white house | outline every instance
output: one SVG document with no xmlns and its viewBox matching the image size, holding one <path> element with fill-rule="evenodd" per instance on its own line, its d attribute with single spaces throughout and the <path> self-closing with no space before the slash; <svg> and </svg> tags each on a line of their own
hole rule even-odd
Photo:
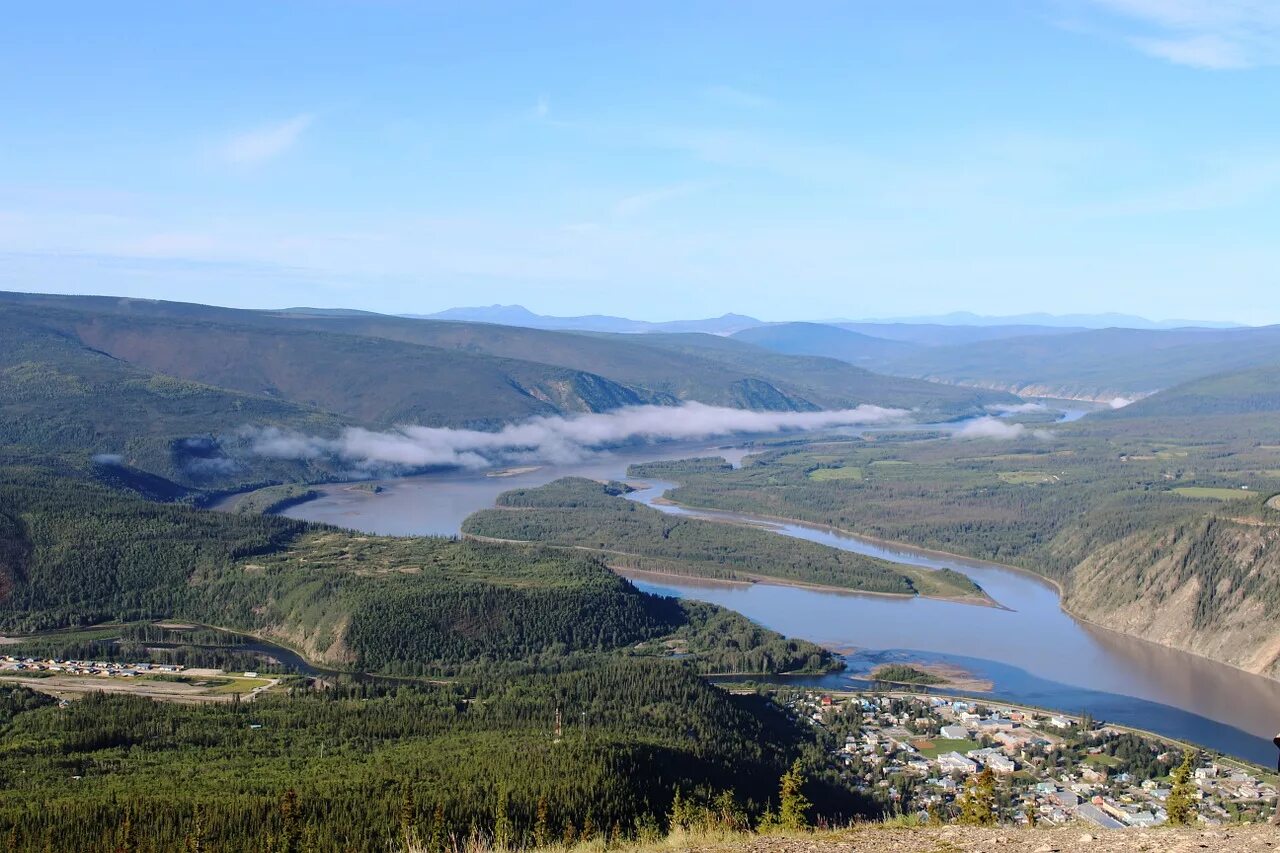
<svg viewBox="0 0 1280 853">
<path fill-rule="evenodd" d="M 977 768 L 977 764 L 959 753 L 953 751 L 939 756 L 938 761 L 941 770 L 948 773 L 958 771 L 966 774 L 976 772 Z"/>
</svg>

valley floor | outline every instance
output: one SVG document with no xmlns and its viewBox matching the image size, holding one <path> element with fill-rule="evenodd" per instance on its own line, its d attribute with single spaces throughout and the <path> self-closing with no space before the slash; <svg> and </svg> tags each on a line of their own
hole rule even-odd
<svg viewBox="0 0 1280 853">
<path fill-rule="evenodd" d="M 1155 828 L 1147 830 L 1101 830 L 1080 825 L 1054 828 L 997 827 L 991 828 L 953 826 L 910 828 L 892 828 L 872 825 L 859 828 L 799 837 L 752 836 L 737 841 L 674 843 L 673 848 L 704 853 L 961 853 L 988 853 L 1158 853 L 1258 853 L 1280 849 L 1280 826 L 1250 825 L 1208 828 Z"/>
</svg>

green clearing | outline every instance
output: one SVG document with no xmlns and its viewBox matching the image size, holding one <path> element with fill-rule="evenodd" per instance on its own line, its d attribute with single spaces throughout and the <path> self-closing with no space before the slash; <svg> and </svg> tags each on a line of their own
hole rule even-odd
<svg viewBox="0 0 1280 853">
<path fill-rule="evenodd" d="M 875 466 L 905 466 L 915 464 L 912 462 L 907 460 L 887 459 L 882 460 L 876 460 L 871 462 L 870 465 Z"/>
<path fill-rule="evenodd" d="M 1041 484 L 1054 482 L 1054 476 L 1043 472 L 1031 471 L 1011 471 L 1009 472 L 998 472 L 997 475 L 1002 482 L 1009 484 L 1015 484 L 1019 485 L 1028 484 Z"/>
<path fill-rule="evenodd" d="M 862 469 L 855 467 L 844 467 L 840 468 L 820 468 L 808 473 L 809 479 L 817 482 L 838 481 L 862 481 L 864 477 Z"/>
<path fill-rule="evenodd" d="M 956 739 L 934 738 L 929 741 L 932 745 L 926 748 L 919 749 L 921 755 L 927 758 L 936 758 L 940 755 L 954 751 L 963 754 L 981 747 L 976 741 L 965 739 Z"/>
<path fill-rule="evenodd" d="M 1218 487 L 1179 487 L 1171 490 L 1175 493 L 1187 498 L 1198 499 L 1225 500 L 1244 500 L 1254 497 L 1255 493 L 1249 490 Z"/>
<path fill-rule="evenodd" d="M 257 688 L 266 686 L 271 683 L 269 679 L 261 678 L 249 678 L 237 677 L 212 687 L 208 692 L 215 694 L 246 694 Z"/>
<path fill-rule="evenodd" d="M 1121 763 L 1120 759 L 1114 756 L 1103 754 L 1093 754 L 1084 757 L 1084 763 L 1099 766 L 1110 768 L 1116 767 Z"/>
<path fill-rule="evenodd" d="M 966 575 L 960 572 L 945 568 L 936 570 L 903 566 L 903 572 L 911 581 L 919 595 L 931 597 L 956 598 L 974 598 L 988 600 L 983 590 Z"/>
</svg>

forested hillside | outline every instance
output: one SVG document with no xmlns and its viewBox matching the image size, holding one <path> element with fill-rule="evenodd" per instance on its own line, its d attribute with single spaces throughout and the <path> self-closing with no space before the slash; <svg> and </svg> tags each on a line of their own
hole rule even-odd
<svg viewBox="0 0 1280 853">
<path fill-rule="evenodd" d="M 810 737 L 757 697 L 730 697 L 677 664 L 622 661 L 553 674 L 432 686 L 385 688 L 359 685 L 265 697 L 251 704 L 178 705 L 117 696 L 89 697 L 62 709 L 22 688 L 0 688 L 4 742 L 22 747 L 0 751 L 0 774 L 10 782 L 0 794 L 0 834 L 17 850 L 111 851 L 132 849 L 246 851 L 312 850 L 318 853 L 379 853 L 410 836 L 430 845 L 477 832 L 505 832 L 513 842 L 554 841 L 660 832 L 677 789 L 696 802 L 733 790 L 737 807 L 759 815 L 787 764 L 804 749 Z M 808 790 L 822 814 L 851 816 L 864 806 L 855 794 L 813 783 Z M 556 738 L 557 711 L 565 723 Z"/>
<path fill-rule="evenodd" d="M 1280 326 L 1231 329 L 1178 329 L 1172 330 L 1098 329 L 1055 335 L 1037 335 L 929 348 L 893 360 L 883 367 L 888 372 L 1044 396 L 1088 397 L 1106 399 L 1116 396 L 1141 396 L 1203 376 L 1280 360 Z"/>
<path fill-rule="evenodd" d="M 1177 417 L 1243 414 L 1280 411 L 1280 361 L 1245 370 L 1211 375 L 1174 386 L 1123 408 L 1107 414 L 1109 418 Z"/>
<path fill-rule="evenodd" d="M 758 816 L 781 773 L 812 739 L 763 699 L 731 697 L 701 681 L 697 673 L 831 669 L 839 663 L 813 644 L 785 639 L 721 608 L 642 594 L 591 556 L 540 548 L 440 539 L 381 539 L 248 513 L 216 513 L 148 501 L 88 480 L 91 470 L 55 458 L 10 460 L 0 471 L 0 624 L 6 633 L 111 620 L 169 619 L 234 628 L 285 643 L 335 671 L 322 682 L 293 679 L 289 691 L 270 692 L 249 703 L 177 705 L 124 696 L 91 696 L 62 708 L 23 687 L 0 690 L 0 776 L 13 782 L 0 793 L 0 834 L 16 850 L 172 849 L 191 844 L 219 850 L 280 850 L 283 837 L 318 851 L 381 851 L 392 839 L 464 836 L 474 828 L 554 839 L 658 832 L 676 790 L 703 802 L 734 788 L 738 807 Z M 860 807 L 856 795 L 814 785 L 812 795 L 827 815 L 850 815 Z M 44 654 L 71 654 L 76 641 L 52 633 L 34 641 Z M 353 682 L 345 675 L 373 671 L 396 679 Z"/>
<path fill-rule="evenodd" d="M 732 407 L 780 410 L 851 407 L 863 403 L 921 409 L 932 416 L 970 413 L 981 403 L 1004 400 L 1000 393 L 967 391 L 914 380 L 874 375 L 834 360 L 784 356 L 712 335 L 622 335 L 586 334 L 483 324 L 419 320 L 379 315 L 263 312 L 141 300 L 0 293 L 0 307 L 29 322 L 48 324 L 87 345 L 155 371 L 322 408 L 374 425 L 407 422 L 478 426 L 545 412 L 597 411 L 636 402 L 672 403 L 685 399 Z M 670 339 L 683 339 L 692 346 L 669 347 Z"/>
<path fill-rule="evenodd" d="M 717 620 L 705 611 L 643 594 L 588 555 L 436 538 L 383 539 L 319 528 L 273 516 L 208 512 L 124 496 L 48 467 L 7 466 L 0 484 L 0 566 L 4 571 L 0 623 L 21 630 L 172 617 L 237 629 L 279 640 L 328 665 L 365 671 L 451 674 L 488 660 L 544 664 L 571 655 L 608 651 L 679 633 L 700 650 L 697 665 L 707 670 L 740 670 L 751 653 L 771 670 L 831 666 L 831 657 L 808 643 L 783 643 L 775 634 L 760 634 L 736 656 L 715 637 L 751 632 L 744 622 Z"/>
</svg>

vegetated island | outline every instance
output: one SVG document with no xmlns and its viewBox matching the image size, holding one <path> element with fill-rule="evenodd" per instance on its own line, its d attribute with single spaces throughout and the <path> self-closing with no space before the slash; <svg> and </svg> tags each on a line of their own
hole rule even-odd
<svg viewBox="0 0 1280 853">
<path fill-rule="evenodd" d="M 581 478 L 563 478 L 542 487 L 505 492 L 497 498 L 497 508 L 474 513 L 463 522 L 463 533 L 474 538 L 544 544 L 599 553 L 611 567 L 727 581 L 770 582 L 879 594 L 945 597 L 985 605 L 991 601 L 969 578 L 958 572 L 917 569 L 801 540 L 786 538 L 749 526 L 667 514 L 622 497 L 632 489 L 621 483 L 603 483 Z"/>
<path fill-rule="evenodd" d="M 267 515 L 281 512 L 291 507 L 319 498 L 323 494 L 318 490 L 299 484 L 282 484 L 258 489 L 238 495 L 222 507 L 225 511 L 232 511 L 237 513 Z"/>
<path fill-rule="evenodd" d="M 871 679 L 891 683 L 925 686 L 935 686 L 949 683 L 947 679 L 913 666 L 905 664 L 888 664 L 877 667 L 871 674 Z"/>
<path fill-rule="evenodd" d="M 943 687 L 970 692 L 990 692 L 994 687 L 992 680 L 981 678 L 956 665 L 937 662 L 915 662 L 911 664 L 886 664 L 878 667 L 872 671 L 869 677 L 874 680 L 892 684 L 900 684 L 906 686 L 932 686 Z"/>
</svg>

